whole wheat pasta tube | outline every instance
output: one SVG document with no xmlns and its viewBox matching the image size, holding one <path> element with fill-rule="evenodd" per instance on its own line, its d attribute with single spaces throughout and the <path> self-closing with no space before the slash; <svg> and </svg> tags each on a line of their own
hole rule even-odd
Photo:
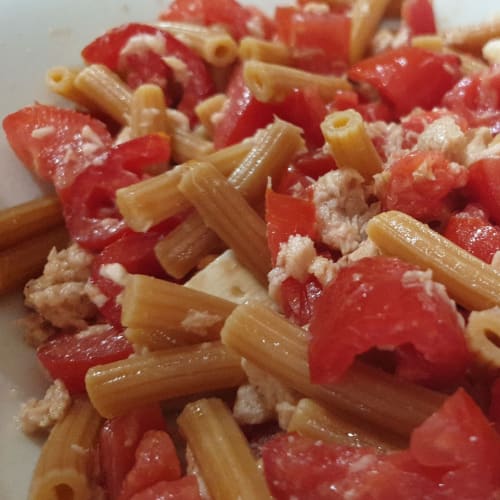
<svg viewBox="0 0 500 500">
<path fill-rule="evenodd" d="M 344 78 L 333 76 L 321 75 L 297 69 L 287 66 L 280 65 L 254 60 L 247 60 L 244 64 L 243 74 L 245 83 L 249 88 L 254 96 L 261 102 L 280 102 L 294 89 L 301 89 L 309 87 L 315 87 L 324 99 L 332 99 L 339 90 L 347 90 L 351 88 L 350 83 Z"/>
<path fill-rule="evenodd" d="M 349 59 L 352 64 L 360 60 L 366 51 L 389 4 L 391 0 L 356 0 L 353 5 L 351 16 L 351 28 L 349 52 Z"/>
<path fill-rule="evenodd" d="M 231 500 L 235 499 L 248 500 L 258 499 L 263 500 L 272 498 L 264 476 L 258 468 L 247 441 L 243 433 L 227 407 L 220 399 L 211 398 L 201 400 L 188 404 L 177 419 L 178 424 L 194 456 L 211 498 L 215 500 Z"/>
<path fill-rule="evenodd" d="M 281 120 L 276 120 L 273 124 L 258 132 L 254 145 L 239 166 L 233 171 L 228 180 L 252 205 L 263 196 L 269 177 L 274 178 L 285 169 L 293 157 L 304 145 L 299 128 Z M 177 278 L 181 278 L 194 267 L 202 257 L 211 252 L 220 240 L 209 229 L 204 226 L 203 221 L 198 214 L 193 214 L 158 243 L 155 249 L 156 256 L 164 269 L 171 275 Z"/>
<path fill-rule="evenodd" d="M 498 19 L 491 20 L 493 21 L 472 26 L 459 28 L 452 30 L 448 30 L 442 34 L 446 44 L 463 51 L 467 53 L 472 53 L 480 55 L 483 47 L 488 41 L 494 38 L 500 37 L 500 20 Z"/>
<path fill-rule="evenodd" d="M 424 224 L 405 214 L 397 211 L 389 211 L 380 214 L 371 219 L 367 226 L 367 232 L 369 236 L 384 254 L 392 255 L 419 266 L 424 269 L 431 269 L 435 280 L 441 282 L 446 288 L 451 298 L 468 310 L 478 310 L 487 309 L 500 304 L 500 272 L 450 241 Z"/>
<path fill-rule="evenodd" d="M 192 49 L 208 63 L 216 67 L 224 67 L 229 65 L 234 62 L 238 54 L 238 47 L 235 41 L 228 32 L 221 28 L 216 26 L 209 27 L 186 22 L 162 21 L 156 25 L 171 34 Z"/>
<path fill-rule="evenodd" d="M 228 100 L 228 98 L 224 93 L 219 93 L 205 99 L 195 107 L 195 112 L 198 118 L 205 129 L 209 137 L 213 136 L 215 120 L 216 114 L 221 112 L 221 111 Z"/>
<path fill-rule="evenodd" d="M 326 408 L 339 409 L 395 433 L 407 437 L 412 430 L 420 424 L 442 404 L 444 396 L 426 388 L 402 381 L 375 368 L 359 363 L 354 364 L 344 376 L 336 384 L 324 385 L 310 383 L 307 355 L 307 339 L 304 331 L 293 325 L 276 313 L 262 305 L 239 305 L 227 319 L 221 333 L 222 342 L 233 351 L 280 380 L 289 387 L 323 404 Z"/>
<path fill-rule="evenodd" d="M 190 131 L 179 129 L 173 130 L 169 128 L 169 132 L 172 139 L 172 157 L 175 162 L 182 163 L 194 159 L 201 159 L 214 152 L 214 146 L 212 142 Z"/>
<path fill-rule="evenodd" d="M 482 311 L 473 311 L 469 316 L 465 333 L 466 342 L 470 350 L 474 355 L 478 363 L 483 366 L 496 372 L 500 367 L 500 307 L 494 307 L 494 308 Z"/>
<path fill-rule="evenodd" d="M 330 411 L 318 403 L 311 399 L 304 398 L 299 401 L 288 425 L 287 432 L 298 432 L 298 433 L 316 440 L 321 440 L 347 446 L 363 447 L 368 446 L 384 452 L 392 450 L 404 448 L 406 443 L 402 438 L 376 428 L 362 421 L 357 421 L 350 415 L 346 415 L 336 410 Z"/>
<path fill-rule="evenodd" d="M 75 87 L 100 109 L 120 124 L 127 125 L 129 120 L 130 102 L 132 94 L 131 89 L 114 73 L 105 66 L 98 64 L 92 64 L 83 69 L 74 80 Z"/>
<path fill-rule="evenodd" d="M 47 259 L 48 254 L 53 247 L 60 249 L 64 248 L 67 244 L 69 239 L 67 231 L 64 226 L 57 226 L 43 233 L 24 240 L 0 252 L 0 294 L 10 291 L 25 284 L 28 280 L 41 274 Z"/>
<path fill-rule="evenodd" d="M 179 185 L 179 189 L 189 199 L 203 219 L 206 225 L 216 233 L 234 252 L 239 261 L 262 283 L 267 283 L 267 275 L 271 268 L 271 259 L 267 245 L 266 228 L 265 222 L 261 218 L 252 208 L 245 199 L 224 177 L 214 166 L 206 162 L 199 162 L 197 166 L 185 172 Z"/>
<path fill-rule="evenodd" d="M 92 403 L 99 413 L 107 418 L 123 415 L 134 408 L 161 401 L 203 392 L 236 387 L 243 383 L 246 377 L 240 365 L 240 358 L 232 354 L 219 342 L 207 342 L 192 346 L 180 347 L 133 356 L 127 359 L 93 367 L 87 372 L 85 380 L 88 394 Z"/>
<path fill-rule="evenodd" d="M 196 344 L 203 340 L 215 340 L 219 338 L 219 332 L 210 332 L 201 339 L 199 334 L 186 332 L 185 330 L 173 330 L 150 328 L 126 328 L 124 333 L 127 338 L 140 353 L 140 348 L 145 348 L 151 351 L 167 349 L 169 348 Z"/>
<path fill-rule="evenodd" d="M 76 398 L 65 417 L 55 425 L 43 447 L 34 472 L 29 494 L 29 500 L 89 500 L 92 496 L 91 486 L 89 478 L 93 450 L 101 423 L 101 418 L 89 402 L 82 398 Z"/>
<path fill-rule="evenodd" d="M 334 112 L 326 116 L 321 125 L 321 129 L 327 143 L 329 144 L 331 153 L 335 160 L 338 168 L 353 168 L 362 174 L 365 179 L 369 179 L 375 174 L 382 170 L 382 161 L 371 140 L 366 130 L 362 116 L 357 112 L 353 110 L 346 110 Z"/>
<path fill-rule="evenodd" d="M 292 58 L 289 48 L 285 45 L 279 42 L 269 41 L 254 37 L 249 36 L 241 38 L 239 46 L 239 57 L 243 60 L 252 59 L 264 62 L 285 65 L 290 64 Z"/>
<path fill-rule="evenodd" d="M 233 303 L 212 295 L 177 284 L 143 275 L 129 275 L 122 297 L 122 324 L 128 327 L 167 330 L 182 330 L 199 335 L 201 342 L 205 337 L 211 338 L 218 333 L 225 319 L 235 307 Z"/>
<path fill-rule="evenodd" d="M 12 245 L 20 242 L 25 239 L 43 232 L 52 227 L 62 224 L 63 218 L 60 202 L 56 196 L 45 196 L 47 197 L 38 198 L 0 211 L 0 250 L 5 249 Z"/>
<path fill-rule="evenodd" d="M 167 133 L 168 129 L 165 98 L 163 91 L 158 85 L 150 84 L 144 84 L 135 89 L 131 97 L 130 106 L 130 122 L 131 132 L 133 137 L 140 137 L 152 133 Z"/>
</svg>

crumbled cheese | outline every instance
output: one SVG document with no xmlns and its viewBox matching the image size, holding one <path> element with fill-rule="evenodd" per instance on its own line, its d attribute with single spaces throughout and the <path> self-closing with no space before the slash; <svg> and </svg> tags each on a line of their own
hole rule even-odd
<svg viewBox="0 0 500 500">
<path fill-rule="evenodd" d="M 489 158 L 500 158 L 500 140 L 498 140 L 498 134 L 494 140 L 489 127 L 479 127 L 468 132 L 467 134 L 468 142 L 466 146 L 462 163 L 467 166 L 469 166 L 473 163 L 482 159 Z"/>
<path fill-rule="evenodd" d="M 182 112 L 175 109 L 168 108 L 166 114 L 167 112 L 167 120 L 171 128 L 175 130 L 186 131 L 190 131 L 190 126 L 189 119 L 186 114 L 182 113 Z"/>
<path fill-rule="evenodd" d="M 85 291 L 85 286 L 90 273 L 90 266 L 93 256 L 74 243 L 68 248 L 58 252 L 54 249 L 50 252 L 42 276 L 27 283 L 24 290 L 25 296 L 25 304 L 36 311 L 46 320 L 56 327 L 61 328 L 74 328 L 80 330 L 86 328 L 88 320 L 94 318 L 97 312 L 96 306 L 90 300 Z"/>
<path fill-rule="evenodd" d="M 355 169 L 340 169 L 330 172 L 319 178 L 315 185 L 313 198 L 316 208 L 316 216 L 322 242 L 335 249 L 339 249 L 343 255 L 351 252 L 357 248 L 365 236 L 364 231 L 367 221 L 380 211 L 379 203 L 369 205 L 366 200 L 366 194 L 363 185 L 364 179 Z"/>
<path fill-rule="evenodd" d="M 31 134 L 31 137 L 37 139 L 42 139 L 47 137 L 55 133 L 55 127 L 53 126 L 43 126 L 45 127 L 40 127 L 33 130 Z"/>
<path fill-rule="evenodd" d="M 82 137 L 91 143 L 95 144 L 97 146 L 103 147 L 104 145 L 101 139 L 97 133 L 89 126 L 88 125 L 84 125 L 81 132 Z"/>
<path fill-rule="evenodd" d="M 308 236 L 296 235 L 291 235 L 286 243 L 281 243 L 279 252 L 277 256 L 277 266 L 282 267 L 287 275 L 300 281 L 304 281 L 308 274 L 309 267 L 316 257 L 316 252 L 313 241 Z"/>
<path fill-rule="evenodd" d="M 173 56 L 164 56 L 163 61 L 173 70 L 175 80 L 185 86 L 189 81 L 191 77 L 191 73 L 186 63 L 177 57 Z"/>
<path fill-rule="evenodd" d="M 482 47 L 482 54 L 484 59 L 488 61 L 490 65 L 496 64 L 500 64 L 500 38 L 495 38 L 490 40 Z"/>
<path fill-rule="evenodd" d="M 366 124 L 366 129 L 369 136 L 373 141 L 382 140 L 382 148 L 383 154 L 387 160 L 384 164 L 386 168 L 393 160 L 395 156 L 399 156 L 405 151 L 402 146 L 403 145 L 404 133 L 402 126 L 400 124 L 392 123 L 387 123 L 383 121 L 377 121 Z"/>
<path fill-rule="evenodd" d="M 238 422 L 251 425 L 259 424 L 260 423 L 271 420 L 275 415 L 274 409 L 268 406 L 264 398 L 254 385 L 244 384 L 239 387 L 237 391 L 236 398 L 233 408 L 233 413 L 234 417 Z"/>
<path fill-rule="evenodd" d="M 137 55 L 141 55 L 150 51 L 162 56 L 166 54 L 166 48 L 165 39 L 159 30 L 155 35 L 149 34 L 140 34 L 130 37 L 125 45 L 120 52 L 120 58 L 133 54 Z"/>
<path fill-rule="evenodd" d="M 124 287 L 127 282 L 129 274 L 122 264 L 116 263 L 110 263 L 108 264 L 102 264 L 99 269 L 99 275 L 114 282 L 114 283 Z"/>
<path fill-rule="evenodd" d="M 103 294 L 99 287 L 95 285 L 89 280 L 84 284 L 84 293 L 89 297 L 90 301 L 94 304 L 99 308 L 103 307 L 104 305 L 109 299 L 105 294 Z"/>
<path fill-rule="evenodd" d="M 309 2 L 304 5 L 303 10 L 305 12 L 309 12 L 315 14 L 321 15 L 322 14 L 328 14 L 330 11 L 329 5 L 324 3 L 313 2 Z"/>
<path fill-rule="evenodd" d="M 28 315 L 18 321 L 19 326 L 24 330 L 24 341 L 30 346 L 35 348 L 39 346 L 51 336 L 55 334 L 57 331 L 52 325 L 38 314 L 36 313 L 29 313 Z"/>
<path fill-rule="evenodd" d="M 310 265 L 307 271 L 312 274 L 316 277 L 323 287 L 326 287 L 336 276 L 338 272 L 339 268 L 338 264 L 334 262 L 330 259 L 321 256 L 317 256 Z"/>
<path fill-rule="evenodd" d="M 250 36 L 258 38 L 265 38 L 265 31 L 262 17 L 255 15 L 253 15 L 246 21 L 245 26 Z"/>
<path fill-rule="evenodd" d="M 51 429 L 56 422 L 63 418 L 69 408 L 71 401 L 69 394 L 63 382 L 58 379 L 50 386 L 42 400 L 31 399 L 22 405 L 19 416 L 22 429 L 26 434 L 33 434 L 40 431 L 47 431 Z"/>
<path fill-rule="evenodd" d="M 280 291 L 282 283 L 288 278 L 288 276 L 285 271 L 285 270 L 280 267 L 274 267 L 268 274 L 268 280 L 269 284 L 268 291 L 270 298 L 277 303 L 281 302 L 280 301 Z"/>
<path fill-rule="evenodd" d="M 198 335 L 203 336 L 207 335 L 209 329 L 218 323 L 222 321 L 221 315 L 212 314 L 205 311 L 201 311 L 190 309 L 183 320 L 181 325 L 186 331 L 194 333 Z"/>
<path fill-rule="evenodd" d="M 354 474 L 361 471 L 366 470 L 372 467 L 374 463 L 376 463 L 377 459 L 375 455 L 366 455 L 353 462 L 349 464 L 349 473 Z"/>
<path fill-rule="evenodd" d="M 80 339 L 87 338 L 95 335 L 99 335 L 106 332 L 111 330 L 112 326 L 108 324 L 95 324 L 97 325 L 92 325 L 81 331 L 75 334 L 75 338 Z"/>
</svg>

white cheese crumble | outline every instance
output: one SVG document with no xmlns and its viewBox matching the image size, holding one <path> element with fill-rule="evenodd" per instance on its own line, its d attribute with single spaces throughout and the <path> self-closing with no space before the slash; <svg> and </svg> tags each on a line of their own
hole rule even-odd
<svg viewBox="0 0 500 500">
<path fill-rule="evenodd" d="M 151 34 L 140 34 L 130 37 L 120 53 L 120 58 L 133 54 L 140 55 L 150 51 L 152 51 L 161 56 L 165 56 L 166 52 L 165 40 L 160 32 L 153 35 Z"/>
<path fill-rule="evenodd" d="M 129 274 L 125 268 L 121 264 L 117 263 L 112 263 L 108 264 L 102 264 L 99 269 L 99 275 L 114 282 L 115 283 L 121 286 L 126 286 Z"/>
<path fill-rule="evenodd" d="M 33 130 L 31 134 L 31 137 L 37 139 L 42 139 L 51 135 L 55 133 L 55 127 L 53 126 L 43 126 L 45 127 L 40 127 Z"/>
<path fill-rule="evenodd" d="M 185 330 L 196 334 L 201 336 L 205 336 L 208 334 L 208 330 L 222 320 L 221 316 L 214 314 L 209 313 L 205 311 L 201 311 L 190 309 L 183 320 L 181 325 Z"/>
</svg>

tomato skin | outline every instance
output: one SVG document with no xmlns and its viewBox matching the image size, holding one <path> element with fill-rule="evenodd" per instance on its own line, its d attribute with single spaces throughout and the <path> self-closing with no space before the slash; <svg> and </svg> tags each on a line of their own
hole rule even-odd
<svg viewBox="0 0 500 500">
<path fill-rule="evenodd" d="M 174 481 L 161 481 L 150 487 L 134 495 L 130 500 L 202 500 L 199 491 L 198 483 L 196 477 L 192 475 L 189 475 Z"/>
<path fill-rule="evenodd" d="M 309 361 L 311 380 L 317 383 L 334 382 L 349 368 L 356 355 L 366 352 L 375 347 L 395 351 L 398 355 L 396 373 L 410 380 L 435 386 L 444 385 L 457 381 L 463 376 L 470 360 L 463 336 L 463 328 L 454 305 L 446 297 L 444 289 L 430 281 L 423 283 L 416 267 L 396 258 L 386 257 L 373 257 L 360 260 L 340 270 L 335 280 L 326 287 L 316 303 L 310 327 Z"/>
<path fill-rule="evenodd" d="M 37 349 L 37 356 L 40 362 L 49 373 L 53 379 L 61 379 L 71 394 L 85 393 L 85 375 L 88 369 L 96 365 L 108 363 L 126 358 L 133 353 L 133 348 L 120 330 L 111 327 L 103 332 L 81 337 L 76 334 L 61 334 L 51 337 Z"/>
<path fill-rule="evenodd" d="M 432 4 L 429 0 L 405 0 L 402 5 L 401 16 L 404 22 L 409 29 L 412 36 L 428 34 L 434 34 L 437 32 Z"/>
<path fill-rule="evenodd" d="M 310 322 L 313 314 L 315 304 L 321 295 L 323 288 L 318 280 L 313 275 L 309 275 L 303 283 L 292 277 L 286 279 L 281 285 L 281 306 L 286 317 L 299 326 L 303 326 Z"/>
<path fill-rule="evenodd" d="M 473 201 L 477 201 L 485 210 L 489 218 L 496 224 L 500 224 L 500 158 L 486 158 L 476 162 L 469 167 L 469 175 L 466 190 Z"/>
<path fill-rule="evenodd" d="M 472 76 L 466 76 L 456 83 L 456 85 L 445 94 L 442 101 L 443 105 L 452 111 L 465 118 L 471 127 L 485 126 L 489 127 L 493 135 L 500 132 L 500 66 L 496 65 L 479 74 Z"/>
<path fill-rule="evenodd" d="M 101 430 L 99 440 L 100 460 L 105 480 L 106 490 L 111 500 L 118 499 L 124 479 L 135 463 L 135 450 L 146 431 L 151 430 L 166 431 L 166 425 L 159 404 L 136 409 L 123 416 L 106 421 Z"/>
<path fill-rule="evenodd" d="M 382 193 L 381 198 L 383 206 L 386 210 L 398 210 L 406 213 L 424 222 L 442 221 L 447 219 L 453 206 L 453 191 L 466 185 L 468 173 L 466 168 L 456 164 L 451 164 L 441 152 L 433 151 L 418 151 L 409 154 L 394 162 L 388 170 L 389 176 Z"/>
<path fill-rule="evenodd" d="M 468 205 L 463 211 L 453 214 L 448 221 L 444 231 L 444 236 L 459 246 L 487 263 L 491 263 L 492 259 L 496 252 L 500 250 L 500 228 L 489 223 L 483 210 L 476 206 L 472 205 Z"/>
<path fill-rule="evenodd" d="M 181 474 L 181 466 L 177 456 L 175 447 L 170 437 L 166 432 L 159 430 L 148 430 L 143 435 L 135 451 L 135 464 L 128 473 L 124 480 L 118 500 L 128 500 L 137 493 L 153 485 L 162 480 L 172 481 L 180 478 Z"/>
<path fill-rule="evenodd" d="M 77 111 L 39 104 L 23 108 L 5 117 L 3 121 L 3 126 L 7 139 L 17 156 L 26 167 L 43 179 L 52 181 L 57 189 L 63 189 L 71 184 L 76 176 L 96 159 L 106 153 L 111 145 L 112 139 L 110 134 L 103 123 L 98 120 Z M 35 132 L 44 130 L 48 132 L 37 137 Z M 85 133 L 86 127 L 89 133 Z"/>
<path fill-rule="evenodd" d="M 488 416 L 493 423 L 498 433 L 500 434 L 500 378 L 497 378 L 493 384 L 491 390 L 491 399 Z"/>
<path fill-rule="evenodd" d="M 429 109 L 439 104 L 444 95 L 460 78 L 460 63 L 458 58 L 454 56 L 433 53 L 429 51 L 415 47 L 405 47 L 388 51 L 354 64 L 349 70 L 348 75 L 353 81 L 370 83 L 379 92 L 381 96 L 394 110 L 397 116 L 402 116 L 410 112 L 413 108 L 418 107 Z"/>
</svg>

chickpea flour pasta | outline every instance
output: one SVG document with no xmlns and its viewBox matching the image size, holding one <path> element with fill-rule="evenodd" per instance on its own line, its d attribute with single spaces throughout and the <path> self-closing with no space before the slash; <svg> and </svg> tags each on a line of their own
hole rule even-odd
<svg viewBox="0 0 500 500">
<path fill-rule="evenodd" d="M 492 499 L 500 497 L 500 141 L 500 73 L 495 26 L 461 32 L 437 32 L 432 0 L 306 2 L 276 7 L 272 17 L 234 0 L 175 0 L 148 23 L 133 22 L 111 28 L 86 45 L 74 65 L 48 68 L 47 87 L 73 105 L 71 109 L 36 102 L 4 117 L 3 129 L 14 152 L 25 166 L 54 189 L 54 194 L 0 212 L 0 291 L 5 292 L 24 285 L 26 313 L 19 326 L 52 384 L 43 398 L 26 401 L 19 413 L 24 432 L 47 435 L 31 481 L 29 499 L 106 499 L 110 500 L 193 499 Z"/>
</svg>

